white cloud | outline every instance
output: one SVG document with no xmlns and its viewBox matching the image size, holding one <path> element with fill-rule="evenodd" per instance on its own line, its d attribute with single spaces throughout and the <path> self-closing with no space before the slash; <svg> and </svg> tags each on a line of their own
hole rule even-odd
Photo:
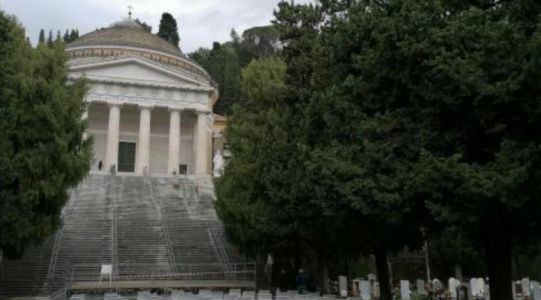
<svg viewBox="0 0 541 300">
<path fill-rule="evenodd" d="M 273 11 L 277 6 L 278 0 L 113 0 L 0 0 L 0 9 L 17 16 L 27 30 L 27 34 L 35 43 L 41 28 L 54 31 L 75 28 L 82 34 L 106 26 L 127 16 L 128 6 L 132 4 L 134 17 L 138 18 L 153 26 L 153 31 L 157 31 L 162 12 L 169 12 L 176 18 L 180 29 L 181 47 L 184 52 L 190 52 L 200 47 L 210 47 L 214 41 L 228 41 L 231 28 L 235 28 L 239 33 L 248 28 L 269 24 L 273 17 Z M 312 0 L 297 1 L 298 3 L 307 2 L 312 2 Z"/>
</svg>

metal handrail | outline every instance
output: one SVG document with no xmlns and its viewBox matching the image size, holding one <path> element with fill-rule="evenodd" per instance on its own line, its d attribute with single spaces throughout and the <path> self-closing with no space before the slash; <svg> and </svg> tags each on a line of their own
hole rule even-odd
<svg viewBox="0 0 541 300">
<path fill-rule="evenodd" d="M 217 251 L 223 263 L 226 268 L 226 271 L 230 271 L 232 268 L 232 266 L 226 251 L 224 243 L 218 235 L 216 225 L 208 221 L 207 224 L 211 236 L 216 246 Z"/>
<path fill-rule="evenodd" d="M 49 265 L 48 270 L 47 276 L 45 284 L 47 288 L 52 281 L 53 283 L 56 267 L 56 263 L 60 250 L 60 246 L 63 233 L 63 229 L 60 229 L 56 235 L 55 238 L 54 242 L 53 249 Z"/>
<path fill-rule="evenodd" d="M 162 228 L 164 236 L 164 242 L 167 250 L 169 263 L 170 264 L 170 268 L 172 272 L 176 271 L 174 267 L 176 264 L 175 256 L 174 255 L 174 251 L 169 232 L 169 226 L 167 220 L 163 211 L 163 204 L 160 200 L 156 200 L 155 195 L 154 186 L 151 182 L 150 186 L 151 196 L 151 200 L 154 205 L 156 210 L 159 214 L 162 225 Z"/>
</svg>

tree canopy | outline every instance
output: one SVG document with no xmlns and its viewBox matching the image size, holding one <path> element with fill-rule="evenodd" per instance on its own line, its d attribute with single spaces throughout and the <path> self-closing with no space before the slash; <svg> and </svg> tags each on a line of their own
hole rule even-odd
<svg viewBox="0 0 541 300">
<path fill-rule="evenodd" d="M 247 29 L 240 37 L 233 28 L 230 35 L 232 40 L 221 44 L 216 41 L 211 49 L 201 48 L 188 55 L 206 69 L 217 84 L 219 89 L 220 95 L 218 102 L 214 107 L 214 112 L 223 115 L 231 113 L 233 105 L 244 102 L 240 87 L 241 75 L 241 69 L 245 67 L 254 59 L 260 59 L 272 56 L 280 51 L 278 32 L 272 24 L 268 26 L 258 27 Z"/>
<path fill-rule="evenodd" d="M 541 6 L 534 1 L 479 1 L 468 3 L 453 1 L 320 1 L 320 5 L 302 5 L 280 2 L 275 22 L 283 47 L 280 55 L 286 65 L 283 93 L 275 100 L 272 117 L 258 114 L 259 118 L 253 120 L 237 116 L 230 120 L 229 140 L 234 157 L 218 184 L 218 191 L 237 181 L 242 183 L 236 191 L 244 191 L 238 210 L 258 208 L 272 212 L 274 219 L 260 227 L 254 226 L 255 233 L 281 232 L 273 221 L 280 220 L 280 214 L 287 214 L 301 236 L 296 241 L 307 240 L 314 249 L 320 249 L 314 236 L 299 229 L 308 224 L 319 231 L 327 215 L 341 225 L 354 224 L 358 226 L 357 238 L 363 247 L 352 247 L 352 241 L 334 241 L 340 248 L 376 254 L 383 299 L 391 298 L 385 255 L 406 246 L 417 248 L 426 240 L 452 228 L 454 237 L 485 257 L 492 299 L 511 299 L 511 256 L 516 247 L 538 246 L 540 223 L 535 212 L 541 211 L 541 202 L 537 201 L 541 141 L 535 130 L 541 121 L 539 104 L 540 48 L 539 15 Z M 231 188 L 227 193 L 218 193 L 221 208 L 236 196 Z M 347 232 L 347 226 L 328 226 L 324 232 L 335 235 Z M 242 134 L 239 128 L 258 128 L 265 125 L 266 130 Z M 259 139 L 270 132 L 281 133 L 266 140 Z M 289 247 L 297 242 L 282 237 L 282 241 Z M 225 218 L 226 227 L 241 224 Z M 254 97 L 247 94 L 246 105 L 250 105 Z M 242 176 L 237 176 L 234 170 L 243 170 Z M 283 209 L 274 213 L 275 204 Z M 266 239 L 258 243 L 266 248 Z M 254 211 L 255 221 L 260 215 Z"/>
<path fill-rule="evenodd" d="M 3 116 L 0 120 L 0 187 L 0 248 L 6 255 L 20 255 L 24 248 L 34 243 L 39 243 L 55 232 L 61 223 L 60 216 L 61 210 L 68 199 L 68 189 L 75 186 L 89 171 L 91 155 L 91 140 L 82 140 L 86 124 L 81 118 L 84 108 L 83 97 L 86 91 L 85 81 L 68 82 L 65 67 L 66 57 L 61 39 L 54 40 L 50 48 L 42 43 L 35 49 L 26 42 L 23 29 L 14 19 L 0 12 L 0 79 L 0 112 Z"/>
</svg>

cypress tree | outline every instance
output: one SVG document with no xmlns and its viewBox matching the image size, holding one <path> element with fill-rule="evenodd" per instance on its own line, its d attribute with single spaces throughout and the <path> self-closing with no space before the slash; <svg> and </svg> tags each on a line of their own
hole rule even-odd
<svg viewBox="0 0 541 300">
<path fill-rule="evenodd" d="M 48 47 L 52 47 L 54 42 L 53 37 L 53 33 L 51 29 L 49 32 L 49 34 L 47 40 L 47 45 Z"/>
<path fill-rule="evenodd" d="M 71 41 L 70 38 L 69 31 L 67 28 L 66 31 L 63 37 L 63 39 L 65 43 L 69 43 Z"/>
<path fill-rule="evenodd" d="M 178 48 L 180 39 L 179 36 L 177 23 L 174 17 L 169 13 L 163 13 L 159 26 L 159 30 L 157 34 L 160 37 L 166 40 Z"/>
<path fill-rule="evenodd" d="M 39 39 L 39 44 L 41 44 L 45 43 L 45 34 L 44 29 L 42 29 L 40 30 Z"/>
<path fill-rule="evenodd" d="M 85 107 L 83 98 L 87 90 L 85 81 L 77 81 L 67 84 L 66 59 L 63 43 L 53 43 L 51 48 L 41 43 L 37 48 L 33 48 L 25 42 L 24 30 L 16 21 L 0 12 L 0 73 L 0 166 L 0 252 L 10 256 L 19 256 L 27 246 L 41 242 L 56 231 L 61 223 L 61 210 L 69 197 L 68 190 L 79 183 L 89 170 L 91 155 L 91 140 L 82 140 L 86 125 L 81 119 Z"/>
</svg>

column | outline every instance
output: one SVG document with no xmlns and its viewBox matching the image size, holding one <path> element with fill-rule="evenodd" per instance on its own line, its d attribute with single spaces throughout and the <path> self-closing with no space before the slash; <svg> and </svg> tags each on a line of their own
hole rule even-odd
<svg viewBox="0 0 541 300">
<path fill-rule="evenodd" d="M 209 136 L 207 120 L 208 112 L 204 111 L 197 111 L 197 136 L 196 160 L 196 164 L 195 168 L 196 172 L 196 175 L 209 175 L 208 169 L 209 165 L 208 159 L 209 153 L 208 143 L 209 141 Z"/>
<path fill-rule="evenodd" d="M 88 134 L 87 132 L 89 124 L 88 123 L 88 112 L 90 104 L 89 102 L 88 104 L 86 104 L 81 118 L 82 120 L 83 121 L 87 123 L 86 126 L 85 131 L 84 131 L 82 136 L 82 140 L 85 141 L 88 139 Z"/>
<path fill-rule="evenodd" d="M 180 145 L 181 129 L 181 111 L 178 109 L 170 109 L 170 118 L 169 141 L 168 168 L 168 174 L 178 174 L 179 172 L 178 168 L 179 164 Z"/>
<path fill-rule="evenodd" d="M 138 145 L 137 149 L 136 172 L 141 175 L 145 175 L 149 174 L 150 170 L 150 146 L 151 124 L 151 113 L 152 107 L 148 106 L 140 106 L 140 123 Z"/>
<path fill-rule="evenodd" d="M 109 104 L 109 114 L 108 131 L 107 138 L 106 155 L 104 167 L 104 172 L 109 172 L 110 168 L 114 165 L 117 171 L 118 155 L 119 134 L 120 118 L 120 104 Z"/>
</svg>

